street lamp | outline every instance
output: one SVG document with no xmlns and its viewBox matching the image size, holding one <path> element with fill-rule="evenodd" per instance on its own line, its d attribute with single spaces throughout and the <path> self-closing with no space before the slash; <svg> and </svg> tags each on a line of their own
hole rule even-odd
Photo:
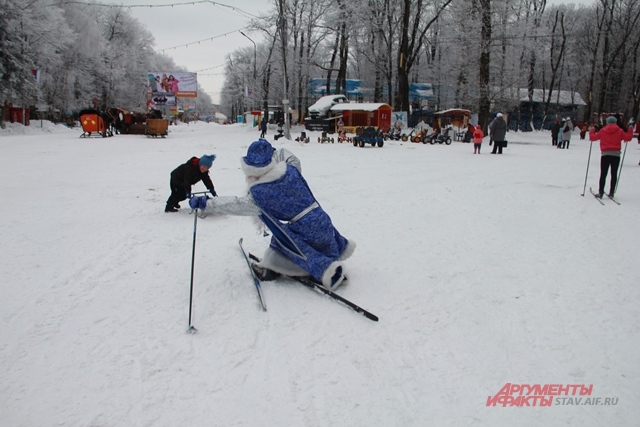
<svg viewBox="0 0 640 427">
<path fill-rule="evenodd" d="M 241 31 L 240 30 L 240 34 L 241 34 L 252 42 L 254 46 L 254 51 L 253 76 L 254 82 L 255 82 L 257 75 L 256 71 L 257 55 L 257 47 L 255 42 L 249 37 Z"/>
<path fill-rule="evenodd" d="M 240 33 L 241 34 L 252 42 L 254 46 L 254 52 L 253 73 L 253 85 L 254 91 L 256 86 L 257 71 L 256 73 L 257 59 L 257 47 L 255 42 L 249 37 L 241 31 L 239 31 Z M 252 93 L 252 101 L 254 100 L 253 94 L 253 90 Z M 253 105 L 251 106 L 255 107 L 255 102 L 252 102 Z"/>
</svg>

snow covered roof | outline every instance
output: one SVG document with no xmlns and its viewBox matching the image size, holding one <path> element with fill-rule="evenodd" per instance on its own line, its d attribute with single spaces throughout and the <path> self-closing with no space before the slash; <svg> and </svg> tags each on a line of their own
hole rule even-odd
<svg viewBox="0 0 640 427">
<path fill-rule="evenodd" d="M 388 104 L 384 103 L 349 103 L 347 104 L 337 104 L 330 108 L 331 111 L 375 111 L 384 106 L 391 108 Z"/>
<path fill-rule="evenodd" d="M 309 111 L 313 111 L 322 112 L 326 111 L 331 108 L 332 105 L 339 103 L 349 103 L 348 99 L 343 95 L 338 94 L 336 95 L 331 95 L 322 97 L 317 100 L 314 104 L 309 107 Z"/>
<path fill-rule="evenodd" d="M 562 91 L 553 91 L 550 100 L 551 104 L 568 105 L 587 105 L 578 92 L 573 92 L 561 90 Z M 532 102 L 545 103 L 550 91 L 541 89 L 534 89 L 533 92 Z M 529 102 L 528 89 L 522 87 L 518 92 L 519 101 L 524 102 Z"/>
<path fill-rule="evenodd" d="M 433 114 L 438 115 L 444 115 L 451 114 L 462 115 L 462 114 L 466 115 L 470 115 L 470 110 L 462 109 L 449 109 L 445 110 L 439 111 Z"/>
</svg>

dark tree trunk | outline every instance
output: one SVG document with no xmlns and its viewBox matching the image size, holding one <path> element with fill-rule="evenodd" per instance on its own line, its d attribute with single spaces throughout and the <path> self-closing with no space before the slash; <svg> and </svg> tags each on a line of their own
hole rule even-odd
<svg viewBox="0 0 640 427">
<path fill-rule="evenodd" d="M 479 124 L 486 133 L 489 122 L 490 114 L 490 105 L 491 105 L 489 93 L 490 73 L 490 50 L 492 34 L 491 9 L 491 4 L 490 0 L 479 0 L 480 9 L 481 29 L 481 52 L 479 60 L 479 87 L 480 91 L 479 110 Z"/>
</svg>

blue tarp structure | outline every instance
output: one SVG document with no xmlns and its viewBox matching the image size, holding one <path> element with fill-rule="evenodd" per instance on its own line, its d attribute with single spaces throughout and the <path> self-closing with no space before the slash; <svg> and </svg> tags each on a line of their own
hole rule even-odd
<svg viewBox="0 0 640 427">
<path fill-rule="evenodd" d="M 433 85 L 428 83 L 411 83 L 409 89 L 409 99 L 425 99 L 429 100 L 431 99 L 435 99 L 433 88 Z"/>
<path fill-rule="evenodd" d="M 311 78 L 309 84 L 309 93 L 314 94 L 322 95 L 326 95 L 326 78 Z M 362 94 L 360 86 L 361 86 L 361 81 L 358 79 L 346 79 L 346 87 L 347 91 L 346 95 L 361 96 Z M 331 94 L 336 94 L 336 85 L 334 80 L 331 87 Z"/>
</svg>

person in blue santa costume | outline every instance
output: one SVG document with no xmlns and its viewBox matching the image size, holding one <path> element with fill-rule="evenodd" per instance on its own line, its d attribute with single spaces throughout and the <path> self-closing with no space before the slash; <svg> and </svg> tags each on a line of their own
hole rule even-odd
<svg viewBox="0 0 640 427">
<path fill-rule="evenodd" d="M 193 197 L 189 203 L 192 208 L 201 210 L 204 214 L 257 216 L 272 232 L 271 242 L 261 261 L 253 267 L 261 280 L 272 280 L 280 275 L 293 276 L 311 276 L 323 285 L 326 289 L 333 290 L 343 283 L 345 276 L 343 261 L 352 255 L 356 244 L 342 236 L 334 226 L 329 216 L 318 203 L 301 173 L 301 165 L 299 159 L 286 149 L 277 150 L 265 139 L 260 138 L 249 146 L 246 156 L 242 158 L 241 165 L 248 184 L 248 193 L 245 197 L 222 196 L 211 199 L 205 196 Z"/>
</svg>

